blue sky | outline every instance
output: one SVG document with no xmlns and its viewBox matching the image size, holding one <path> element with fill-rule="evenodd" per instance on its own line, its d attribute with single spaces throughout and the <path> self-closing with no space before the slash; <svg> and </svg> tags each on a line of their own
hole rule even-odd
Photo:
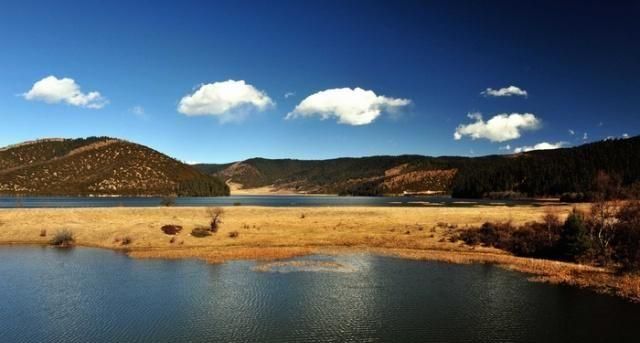
<svg viewBox="0 0 640 343">
<path fill-rule="evenodd" d="M 76 1 L 3 1 L 0 7 L 0 146 L 41 137 L 115 136 L 144 144 L 187 162 L 228 162 L 254 157 L 310 159 L 388 154 L 475 155 L 507 153 L 544 143 L 567 146 L 640 132 L 639 94 L 640 90 L 640 2 L 578 2 L 571 4 L 501 1 L 378 2 L 370 1 L 165 1 Z M 232 84 L 228 80 L 245 81 L 237 100 L 217 97 Z M 480 92 L 514 86 L 528 95 L 492 96 Z M 64 78 L 72 79 L 75 97 L 60 95 L 56 85 Z M 478 121 L 475 113 L 482 113 L 482 122 L 460 129 L 460 139 L 453 139 L 457 128 Z M 375 112 L 358 112 L 358 103 Z M 52 83 L 35 83 L 53 75 Z M 178 110 L 186 96 L 190 105 Z M 489 126 L 490 118 L 504 113 Z M 99 91 L 98 101 L 89 95 Z"/>
</svg>

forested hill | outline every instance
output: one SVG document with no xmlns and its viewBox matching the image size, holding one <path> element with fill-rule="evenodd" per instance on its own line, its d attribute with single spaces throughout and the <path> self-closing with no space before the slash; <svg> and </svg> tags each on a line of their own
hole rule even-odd
<svg viewBox="0 0 640 343">
<path fill-rule="evenodd" d="M 142 145 L 107 137 L 92 137 L 84 139 L 45 139 L 18 144 L 0 149 L 0 194 L 27 195 L 176 195 L 206 196 L 228 195 L 229 191 L 227 185 L 216 177 L 203 173 L 199 170 Z"/>
<path fill-rule="evenodd" d="M 459 157 L 430 157 L 415 155 L 391 156 L 377 156 L 357 158 L 342 158 L 326 160 L 304 160 L 255 158 L 231 164 L 221 165 L 196 165 L 200 169 L 247 188 L 267 186 L 306 193 L 331 193 L 361 195 L 398 194 L 404 192 L 412 193 L 443 192 L 458 197 L 473 197 L 513 195 L 526 196 L 557 196 L 567 193 L 588 193 L 594 190 L 596 177 L 600 171 L 608 174 L 612 181 L 627 189 L 635 182 L 638 189 L 640 177 L 640 137 L 609 140 L 563 149 L 534 151 L 510 155 L 495 155 L 475 158 Z"/>
</svg>

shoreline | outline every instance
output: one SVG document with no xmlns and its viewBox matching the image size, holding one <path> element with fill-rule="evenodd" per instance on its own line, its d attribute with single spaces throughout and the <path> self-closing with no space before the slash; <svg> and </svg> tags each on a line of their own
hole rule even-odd
<svg viewBox="0 0 640 343">
<path fill-rule="evenodd" d="M 222 263 L 233 260 L 273 261 L 315 254 L 340 254 L 369 253 L 416 260 L 426 260 L 460 264 L 485 263 L 528 274 L 530 280 L 588 288 L 597 292 L 616 295 L 635 302 L 640 302 L 640 275 L 616 275 L 612 270 L 586 265 L 514 256 L 499 249 L 467 246 L 458 241 L 449 241 L 452 236 L 468 227 L 480 225 L 484 221 L 511 221 L 515 224 L 539 219 L 550 210 L 564 217 L 573 206 L 529 207 L 479 207 L 467 208 L 445 207 L 273 207 L 225 207 L 219 232 L 205 238 L 197 238 L 190 235 L 192 228 L 208 225 L 205 207 L 136 208 L 19 209 L 0 209 L 0 245 L 45 245 L 57 230 L 68 229 L 73 230 L 77 246 L 109 249 L 122 252 L 133 258 L 150 259 L 198 259 L 210 263 Z M 165 235 L 159 228 L 166 224 L 182 225 L 184 229 L 175 236 Z M 131 238 L 131 244 L 122 245 L 121 240 L 125 237 Z M 46 237 L 39 237 L 41 229 L 47 230 Z M 237 238 L 228 237 L 230 232 L 238 232 Z"/>
</svg>

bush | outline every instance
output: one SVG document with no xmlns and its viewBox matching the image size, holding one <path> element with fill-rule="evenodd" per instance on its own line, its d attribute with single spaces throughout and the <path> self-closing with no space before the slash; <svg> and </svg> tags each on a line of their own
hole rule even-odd
<svg viewBox="0 0 640 343">
<path fill-rule="evenodd" d="M 46 237 L 47 233 L 47 230 L 45 229 L 41 229 L 40 232 L 40 237 Z"/>
<path fill-rule="evenodd" d="M 200 238 L 210 236 L 211 234 L 211 230 L 210 232 L 209 228 L 203 227 L 197 227 L 193 229 L 191 233 L 192 236 Z"/>
<path fill-rule="evenodd" d="M 473 229 L 464 231 L 459 235 L 459 239 L 463 240 L 466 244 L 473 245 L 481 244 L 481 245 L 505 249 L 506 248 L 506 244 L 509 240 L 510 232 L 514 229 L 510 223 L 494 223 L 486 222 L 478 229 Z"/>
<path fill-rule="evenodd" d="M 121 245 L 128 245 L 132 243 L 133 242 L 132 238 L 128 236 L 124 236 L 121 241 Z"/>
<path fill-rule="evenodd" d="M 182 226 L 178 225 L 174 225 L 173 224 L 169 225 L 165 225 L 161 227 L 161 229 L 165 234 L 170 235 L 175 235 L 181 231 L 182 230 Z"/>
<path fill-rule="evenodd" d="M 228 237 L 231 238 L 237 238 L 239 236 L 239 232 L 237 231 L 231 231 L 233 232 L 229 232 Z"/>
<path fill-rule="evenodd" d="M 67 229 L 56 232 L 56 233 L 53 237 L 50 242 L 50 244 L 59 247 L 69 247 L 73 246 L 74 242 L 74 239 L 72 231 L 68 230 L 65 230 Z"/>
</svg>

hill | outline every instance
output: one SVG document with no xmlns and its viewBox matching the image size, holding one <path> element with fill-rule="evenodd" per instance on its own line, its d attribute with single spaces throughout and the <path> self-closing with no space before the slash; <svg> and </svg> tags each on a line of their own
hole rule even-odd
<svg viewBox="0 0 640 343">
<path fill-rule="evenodd" d="M 107 137 L 91 137 L 84 139 L 45 139 L 21 143 L 0 149 L 0 194 L 47 195 L 164 195 L 205 196 L 228 195 L 228 187 L 218 178 L 203 173 L 199 170 L 142 145 Z"/>
<path fill-rule="evenodd" d="M 534 151 L 510 155 L 496 155 L 473 158 L 463 157 L 430 157 L 417 155 L 381 156 L 319 160 L 268 159 L 256 158 L 225 165 L 196 165 L 199 169 L 246 188 L 270 186 L 276 189 L 284 189 L 304 193 L 325 193 L 359 195 L 442 193 L 451 194 L 456 197 L 517 196 L 559 196 L 566 193 L 576 193 L 583 197 L 597 187 L 594 181 L 599 173 L 606 173 L 619 188 L 640 188 L 640 137 L 608 140 L 570 148 Z"/>
</svg>

